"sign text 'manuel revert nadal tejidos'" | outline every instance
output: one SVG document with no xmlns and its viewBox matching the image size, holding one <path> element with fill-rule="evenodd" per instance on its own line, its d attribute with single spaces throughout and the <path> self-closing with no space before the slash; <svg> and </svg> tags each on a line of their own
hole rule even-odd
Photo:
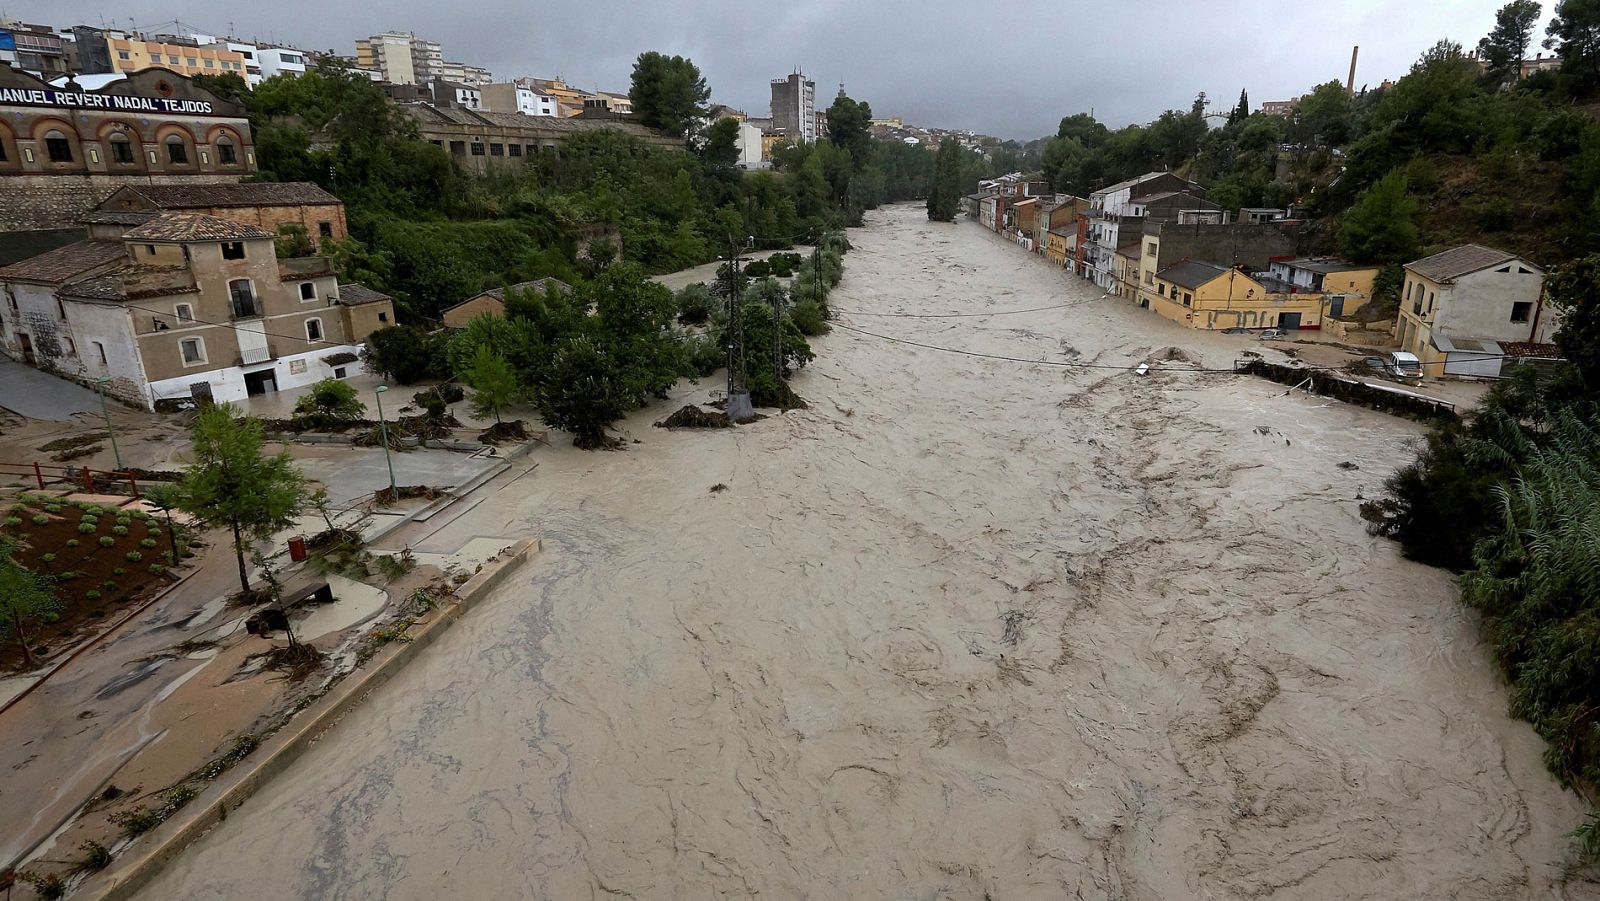
<svg viewBox="0 0 1600 901">
<path fill-rule="evenodd" d="M 213 113 L 213 105 L 210 101 L 171 99 L 156 97 L 90 93 L 49 89 L 0 88 L 0 104 L 8 104 L 98 109 L 156 113 L 209 114 Z"/>
</svg>

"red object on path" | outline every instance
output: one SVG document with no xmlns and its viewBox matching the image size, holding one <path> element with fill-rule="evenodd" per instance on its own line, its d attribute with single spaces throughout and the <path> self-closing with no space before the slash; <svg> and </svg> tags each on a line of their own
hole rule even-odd
<svg viewBox="0 0 1600 901">
<path fill-rule="evenodd" d="M 291 560 L 295 562 L 304 562 L 307 558 L 307 554 L 305 538 L 301 536 L 296 536 L 289 539 L 288 546 Z"/>
</svg>

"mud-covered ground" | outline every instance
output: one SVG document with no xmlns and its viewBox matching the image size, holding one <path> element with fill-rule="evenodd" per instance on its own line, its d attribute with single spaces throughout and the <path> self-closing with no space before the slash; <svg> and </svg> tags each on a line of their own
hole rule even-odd
<svg viewBox="0 0 1600 901">
<path fill-rule="evenodd" d="M 930 225 L 917 207 L 871 213 L 833 301 L 842 324 L 923 343 L 1109 368 L 1044 367 L 941 353 L 840 330 L 820 343 L 819 361 L 795 383 L 812 407 L 732 431 L 670 433 L 648 427 L 700 388 L 628 420 L 626 431 L 643 440 L 618 453 L 539 452 L 540 467 L 451 526 L 440 542 L 511 529 L 544 536 L 542 555 L 147 888 L 147 898 L 688 898 L 1477 899 L 1594 897 L 1596 885 L 1569 871 L 1568 839 L 1584 808 L 1542 770 L 1538 738 L 1505 715 L 1506 697 L 1446 574 L 1398 560 L 1394 546 L 1366 535 L 1356 509 L 1408 455 L 1415 425 L 1221 372 L 1130 375 L 1126 365 L 1179 346 L 1194 365 L 1226 367 L 1246 340 L 1194 334 L 1111 298 L 972 225 Z M 1018 315 L 930 319 L 864 314 L 1004 312 L 1061 303 L 1073 306 Z"/>
</svg>

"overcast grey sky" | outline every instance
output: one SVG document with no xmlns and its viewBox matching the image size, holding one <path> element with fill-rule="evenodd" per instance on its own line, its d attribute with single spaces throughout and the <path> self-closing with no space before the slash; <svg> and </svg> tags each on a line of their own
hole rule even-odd
<svg viewBox="0 0 1600 901">
<path fill-rule="evenodd" d="M 51 25 L 100 24 L 156 29 L 176 19 L 203 32 L 227 33 L 352 54 L 356 38 L 387 30 L 411 31 L 442 43 L 446 58 L 487 66 L 500 78 L 560 75 L 581 88 L 626 91 L 633 58 L 646 49 L 690 56 L 709 79 L 715 100 L 764 116 L 769 101 L 768 82 L 801 67 L 818 82 L 819 105 L 830 103 L 842 80 L 851 96 L 869 101 L 877 116 L 901 116 L 918 125 L 968 128 L 1021 140 L 1053 132 L 1061 115 L 1090 110 L 1113 127 L 1153 118 L 1166 108 L 1184 108 L 1203 90 L 1220 110 L 1233 105 L 1242 86 L 1254 102 L 1291 97 L 1320 82 L 1345 78 L 1352 44 L 1362 46 L 1356 85 L 1400 77 L 1427 46 L 1445 36 L 1471 48 L 1490 27 L 1501 0 L 1321 0 L 1152 0 L 1130 5 L 1082 0 L 974 2 L 970 0 L 786 0 L 782 2 L 659 0 L 586 0 L 580 3 L 517 2 L 513 0 L 342 2 L 338 0 L 104 0 L 0 0 L 0 7 L 11 18 Z"/>
</svg>

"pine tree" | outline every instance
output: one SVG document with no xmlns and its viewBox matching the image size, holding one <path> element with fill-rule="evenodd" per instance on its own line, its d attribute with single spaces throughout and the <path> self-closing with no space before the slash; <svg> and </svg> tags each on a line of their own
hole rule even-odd
<svg viewBox="0 0 1600 901">
<path fill-rule="evenodd" d="M 1497 11 L 1495 28 L 1481 40 L 1478 46 L 1479 54 L 1490 72 L 1506 80 L 1514 79 L 1519 73 L 1521 61 L 1525 55 L 1542 12 L 1540 4 L 1535 0 L 1513 0 Z"/>
<path fill-rule="evenodd" d="M 1410 194 L 1407 176 L 1397 168 L 1362 192 L 1352 207 L 1347 211 L 1339 228 L 1338 241 L 1341 252 L 1353 261 L 1367 263 L 1405 262 L 1415 258 L 1419 245 L 1418 200 Z"/>
</svg>

